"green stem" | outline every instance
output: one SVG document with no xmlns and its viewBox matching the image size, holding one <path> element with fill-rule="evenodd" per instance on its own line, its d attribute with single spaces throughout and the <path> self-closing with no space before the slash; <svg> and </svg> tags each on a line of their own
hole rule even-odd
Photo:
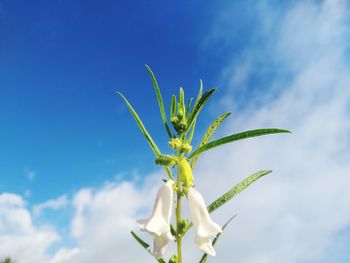
<svg viewBox="0 0 350 263">
<path fill-rule="evenodd" d="M 177 179 L 177 193 L 176 212 L 176 219 L 177 233 L 176 237 L 177 249 L 177 263 L 182 263 L 182 249 L 181 245 L 182 241 L 182 236 L 180 232 L 179 234 L 180 227 L 181 229 L 180 223 L 181 225 L 181 191 L 180 176 L 178 172 Z M 178 153 L 178 160 L 180 160 L 180 158 L 183 158 L 181 153 Z"/>
<path fill-rule="evenodd" d="M 176 219 L 177 227 L 178 231 L 180 229 L 181 217 L 181 192 L 178 191 L 177 194 L 177 198 L 176 215 Z M 177 246 L 177 261 L 178 263 L 182 263 L 182 255 L 181 248 L 182 238 L 181 234 L 177 234 L 176 238 Z"/>
</svg>

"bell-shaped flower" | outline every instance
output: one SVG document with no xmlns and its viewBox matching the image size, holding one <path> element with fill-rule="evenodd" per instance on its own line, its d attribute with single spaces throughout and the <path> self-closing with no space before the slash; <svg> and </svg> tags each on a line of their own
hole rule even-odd
<svg viewBox="0 0 350 263">
<path fill-rule="evenodd" d="M 218 224 L 214 223 L 210 217 L 202 195 L 196 190 L 192 187 L 189 187 L 187 196 L 189 204 L 190 216 L 194 226 L 196 234 L 195 242 L 200 249 L 209 255 L 213 256 L 217 255 L 214 249 L 210 238 L 222 232 L 222 228 Z"/>
<path fill-rule="evenodd" d="M 151 216 L 149 218 L 137 220 L 137 224 L 141 230 L 149 232 L 154 238 L 154 254 L 157 258 L 162 257 L 168 245 L 169 241 L 174 239 L 170 231 L 170 222 L 172 210 L 173 202 L 173 187 L 174 181 L 168 180 L 165 185 L 160 188 L 157 195 Z"/>
</svg>

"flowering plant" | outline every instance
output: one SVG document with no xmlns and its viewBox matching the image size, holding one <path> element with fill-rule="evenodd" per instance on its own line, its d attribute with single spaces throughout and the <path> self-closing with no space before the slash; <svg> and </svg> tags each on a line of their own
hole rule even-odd
<svg viewBox="0 0 350 263">
<path fill-rule="evenodd" d="M 202 80 L 197 97 L 192 106 L 193 97 L 186 104 L 184 90 L 180 87 L 178 98 L 173 94 L 170 107 L 170 121 L 173 127 L 173 132 L 170 128 L 165 110 L 161 93 L 156 79 L 151 69 L 146 65 L 154 87 L 157 98 L 162 120 L 169 139 L 169 145 L 173 150 L 173 154 L 162 154 L 138 115 L 126 98 L 118 92 L 128 107 L 141 131 L 147 140 L 155 155 L 155 163 L 163 167 L 169 178 L 159 190 L 151 214 L 148 218 L 137 220 L 137 224 L 141 230 L 151 234 L 154 243 L 152 252 L 149 245 L 133 231 L 130 231 L 135 240 L 143 247 L 160 263 L 165 263 L 164 254 L 169 242 L 176 241 L 177 253 L 170 257 L 168 263 L 182 263 L 182 238 L 193 225 L 195 232 L 195 241 L 197 245 L 204 253 L 199 262 L 205 263 L 209 255 L 214 257 L 216 253 L 213 247 L 224 229 L 233 217 L 228 220 L 222 227 L 212 221 L 209 214 L 224 204 L 251 184 L 263 176 L 271 172 L 270 170 L 263 170 L 253 174 L 232 188 L 208 206 L 206 206 L 203 197 L 195 188 L 192 171 L 200 155 L 204 152 L 224 144 L 253 137 L 277 133 L 290 133 L 286 130 L 273 128 L 251 130 L 231 135 L 215 140 L 209 141 L 219 125 L 231 114 L 226 112 L 214 120 L 205 133 L 198 147 L 193 152 L 191 144 L 194 134 L 197 117 L 216 89 L 211 89 L 203 93 Z M 183 219 L 181 213 L 181 203 L 184 196 L 188 200 L 191 222 L 187 219 Z M 170 224 L 173 210 L 175 206 L 175 225 Z M 176 167 L 178 173 L 174 176 L 173 171 Z"/>
</svg>

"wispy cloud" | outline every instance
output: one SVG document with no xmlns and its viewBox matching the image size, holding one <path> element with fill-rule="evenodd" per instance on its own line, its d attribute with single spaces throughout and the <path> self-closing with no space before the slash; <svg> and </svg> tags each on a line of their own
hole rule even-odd
<svg viewBox="0 0 350 263">
<path fill-rule="evenodd" d="M 35 171 L 31 169 L 26 169 L 28 168 L 24 169 L 24 174 L 28 181 L 33 181 L 36 177 L 37 174 L 36 171 Z"/>
<path fill-rule="evenodd" d="M 350 100 L 350 69 L 348 61 L 349 15 L 346 1 L 327 1 L 319 3 L 309 1 L 296 3 L 284 9 L 275 9 L 273 5 L 266 4 L 259 6 L 260 32 L 269 42 L 252 42 L 241 61 L 234 60 L 224 71 L 223 79 L 230 87 L 222 102 L 223 108 L 229 109 L 241 104 L 242 100 L 235 95 L 243 90 L 239 86 L 249 86 L 251 79 L 259 80 L 251 94 L 248 89 L 244 99 L 246 106 L 227 127 L 227 131 L 246 128 L 276 126 L 290 129 L 295 133 L 291 136 L 278 136 L 238 143 L 233 147 L 211 152 L 210 158 L 214 158 L 215 162 L 210 162 L 209 157 L 205 157 L 197 172 L 200 176 L 199 185 L 214 198 L 227 183 L 260 169 L 272 168 L 275 172 L 253 187 L 253 191 L 241 195 L 228 209 L 239 214 L 224 242 L 219 244 L 218 255 L 212 262 L 221 262 L 232 256 L 239 262 L 338 262 L 334 255 L 343 246 L 341 236 L 343 229 L 350 227 L 350 211 L 346 200 L 350 200 L 350 194 L 346 187 L 350 182 L 349 170 L 350 142 L 349 110 Z M 344 263 L 350 259 L 349 252 L 343 252 Z M 213 182 L 211 178 L 214 174 L 222 180 Z M 269 74 L 262 79 L 259 70 Z M 231 215 L 223 212 L 218 214 L 227 218 Z M 326 258 L 330 254 L 334 256 Z"/>
<path fill-rule="evenodd" d="M 33 212 L 34 216 L 40 216 L 43 210 L 47 209 L 51 209 L 56 210 L 66 207 L 69 203 L 69 201 L 67 195 L 63 195 L 55 199 L 48 200 L 42 203 L 33 206 Z"/>
</svg>

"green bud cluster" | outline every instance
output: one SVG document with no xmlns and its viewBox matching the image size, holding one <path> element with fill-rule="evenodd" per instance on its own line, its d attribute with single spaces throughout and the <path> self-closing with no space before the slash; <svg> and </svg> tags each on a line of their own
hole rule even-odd
<svg viewBox="0 0 350 263">
<path fill-rule="evenodd" d="M 192 146 L 190 144 L 186 142 L 182 142 L 179 138 L 172 138 L 168 143 L 171 148 L 182 153 L 188 153 L 192 150 Z"/>
<path fill-rule="evenodd" d="M 177 104 L 177 113 L 175 116 L 176 110 L 176 97 L 174 96 L 172 97 L 171 110 L 171 115 L 170 120 L 174 128 L 177 132 L 179 134 L 183 132 L 187 129 L 186 107 L 185 105 L 184 92 L 182 87 L 180 87 L 179 96 L 179 100 Z"/>
<path fill-rule="evenodd" d="M 183 236 L 190 223 L 188 219 L 184 219 L 180 221 L 178 227 L 177 233 L 179 236 Z"/>
</svg>

